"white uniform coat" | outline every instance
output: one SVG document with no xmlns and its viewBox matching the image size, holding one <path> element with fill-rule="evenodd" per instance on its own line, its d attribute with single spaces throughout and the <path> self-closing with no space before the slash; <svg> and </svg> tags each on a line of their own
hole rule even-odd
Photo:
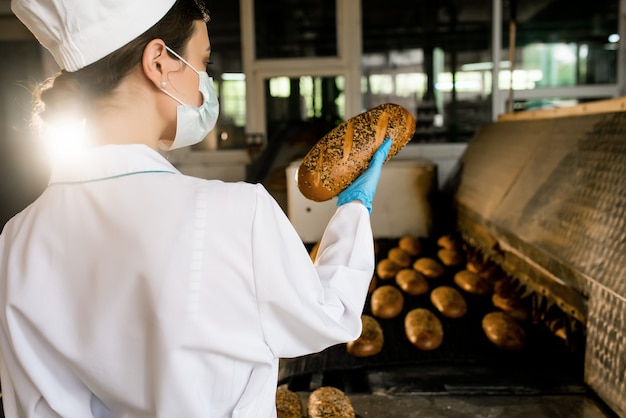
<svg viewBox="0 0 626 418">
<path fill-rule="evenodd" d="M 90 150 L 80 161 L 53 168 L 50 184 L 40 197 L 6 224 L 0 238 L 0 346 L 2 354 L 1 380 L 6 417 L 142 417 L 192 418 L 197 417 L 275 417 L 275 395 L 279 359 L 316 352 L 335 344 L 358 338 L 361 330 L 360 317 L 374 269 L 373 241 L 368 210 L 358 202 L 340 206 L 325 231 L 315 265 L 282 209 L 261 185 L 204 180 L 180 174 L 162 155 L 144 145 L 109 145 Z"/>
</svg>

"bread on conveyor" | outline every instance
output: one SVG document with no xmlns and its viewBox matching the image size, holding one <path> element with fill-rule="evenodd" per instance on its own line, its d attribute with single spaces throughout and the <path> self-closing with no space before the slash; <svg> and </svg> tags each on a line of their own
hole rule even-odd
<svg viewBox="0 0 626 418">
<path fill-rule="evenodd" d="M 322 386 L 311 393 L 309 397 L 307 410 L 308 414 L 308 418 L 355 418 L 355 414 L 354 409 L 349 399 L 345 393 L 339 389 L 331 386 Z"/>
<path fill-rule="evenodd" d="M 437 253 L 438 257 L 444 265 L 449 266 L 457 266 L 461 264 L 464 259 L 464 255 L 462 251 L 457 249 L 440 248 Z"/>
<path fill-rule="evenodd" d="M 378 284 L 378 282 L 376 274 L 373 274 L 368 290 L 368 294 L 371 294 L 376 288 Z"/>
<path fill-rule="evenodd" d="M 405 318 L 405 332 L 408 339 L 412 345 L 421 350 L 428 351 L 436 349 L 442 344 L 444 335 L 442 323 L 434 313 L 425 308 L 415 308 L 408 312 Z"/>
<path fill-rule="evenodd" d="M 303 414 L 303 406 L 300 397 L 294 392 L 283 386 L 278 386 L 276 393 L 276 400 L 277 418 L 302 418 Z"/>
<path fill-rule="evenodd" d="M 454 274 L 453 280 L 456 285 L 463 290 L 469 293 L 479 295 L 488 295 L 493 291 L 493 287 L 490 281 L 476 273 L 469 270 L 461 270 Z"/>
<path fill-rule="evenodd" d="M 442 264 L 436 260 L 432 258 L 428 257 L 419 257 L 413 264 L 414 269 L 419 272 L 427 278 L 432 279 L 439 278 L 445 274 L 445 270 Z"/>
<path fill-rule="evenodd" d="M 369 315 L 361 315 L 362 327 L 362 331 L 360 335 L 357 339 L 346 344 L 346 349 L 349 354 L 356 357 L 369 357 L 378 354 L 382 349 L 384 342 L 383 330 L 377 320 L 373 317 Z"/>
<path fill-rule="evenodd" d="M 411 235 L 406 235 L 401 237 L 398 241 L 398 246 L 406 252 L 412 257 L 418 256 L 423 250 L 423 246 L 419 238 Z"/>
<path fill-rule="evenodd" d="M 492 302 L 495 307 L 505 312 L 514 319 L 518 320 L 523 321 L 528 319 L 530 315 L 530 308 L 525 304 L 521 300 L 514 296 L 506 297 L 501 295 L 497 293 L 492 293 Z"/>
<path fill-rule="evenodd" d="M 401 290 L 409 295 L 416 296 L 426 294 L 429 290 L 430 286 L 426 278 L 422 274 L 411 268 L 405 268 L 397 272 L 395 279 L 396 283 Z"/>
<path fill-rule="evenodd" d="M 311 260 L 315 262 L 319 248 L 320 244 L 320 241 L 317 241 L 311 249 L 309 253 Z"/>
<path fill-rule="evenodd" d="M 404 297 L 401 291 L 393 285 L 382 285 L 373 291 L 370 302 L 372 315 L 379 318 L 386 319 L 390 319 L 396 317 L 402 311 L 404 304 Z"/>
<path fill-rule="evenodd" d="M 404 250 L 399 247 L 393 247 L 388 252 L 387 258 L 391 260 L 401 267 L 403 268 L 411 266 L 411 256 Z"/>
<path fill-rule="evenodd" d="M 505 312 L 500 311 L 497 311 L 486 314 L 483 318 L 482 323 L 482 327 L 487 338 L 498 348 L 502 350 L 513 351 L 520 350 L 525 347 L 526 341 L 526 335 L 524 330 L 518 322 Z"/>
<path fill-rule="evenodd" d="M 415 130 L 415 120 L 411 113 L 401 106 L 387 102 L 355 116 L 341 123 L 320 139 L 309 151 L 303 159 L 297 170 L 297 185 L 301 193 L 307 198 L 314 201 L 325 201 L 334 197 L 342 191 L 366 170 L 373 155 L 385 139 L 390 138 L 393 142 L 387 156 L 387 161 L 397 154 L 413 137 Z"/>
<path fill-rule="evenodd" d="M 448 318 L 462 318 L 467 312 L 468 307 L 466 301 L 462 294 L 456 289 L 450 286 L 439 286 L 431 291 L 430 298 L 433 305 L 442 315 Z"/>
<path fill-rule="evenodd" d="M 447 234 L 440 236 L 437 240 L 437 245 L 440 247 L 447 249 L 458 249 L 460 246 L 460 244 L 457 238 L 456 238 L 451 234 Z"/>
<path fill-rule="evenodd" d="M 379 278 L 383 280 L 394 279 L 397 273 L 402 267 L 392 260 L 388 258 L 384 258 L 379 261 L 376 266 L 376 273 Z"/>
</svg>

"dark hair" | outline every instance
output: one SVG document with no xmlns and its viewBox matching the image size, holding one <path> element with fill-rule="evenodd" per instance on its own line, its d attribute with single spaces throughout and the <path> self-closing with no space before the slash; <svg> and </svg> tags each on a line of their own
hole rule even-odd
<svg viewBox="0 0 626 418">
<path fill-rule="evenodd" d="M 176 0 L 175 4 L 161 20 L 141 35 L 117 50 L 97 61 L 75 72 L 69 72 L 62 70 L 54 76 L 39 84 L 36 88 L 34 94 L 34 101 L 33 124 L 38 128 L 41 121 L 46 122 L 62 115 L 69 117 L 81 115 L 89 108 L 92 101 L 105 96 L 112 91 L 127 74 L 141 62 L 143 51 L 147 44 L 154 39 L 161 39 L 173 50 L 184 56 L 187 42 L 193 33 L 193 21 L 198 20 L 208 21 L 208 15 L 204 6 L 200 0 Z"/>
</svg>

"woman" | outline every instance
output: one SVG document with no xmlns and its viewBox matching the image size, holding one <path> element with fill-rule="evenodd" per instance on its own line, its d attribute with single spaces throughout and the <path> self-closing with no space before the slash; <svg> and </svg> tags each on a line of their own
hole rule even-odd
<svg viewBox="0 0 626 418">
<path fill-rule="evenodd" d="M 360 317 L 374 268 L 373 240 L 370 223 L 371 202 L 390 141 L 381 146 L 367 171 L 337 198 L 338 208 L 325 231 L 315 263 L 277 203 L 261 185 L 204 180 L 180 174 L 157 150 L 196 144 L 213 128 L 217 115 L 217 98 L 204 68 L 210 59 L 206 10 L 194 0 L 81 0 L 69 5 L 67 0 L 12 0 L 13 11 L 53 55 L 63 71 L 40 91 L 39 117 L 51 127 L 63 120 L 78 120 L 88 146 L 79 154 L 55 162 L 47 189 L 36 201 L 6 224 L 0 240 L 0 318 L 1 380 L 7 417 L 273 417 L 279 358 L 308 354 L 359 337 Z"/>
</svg>

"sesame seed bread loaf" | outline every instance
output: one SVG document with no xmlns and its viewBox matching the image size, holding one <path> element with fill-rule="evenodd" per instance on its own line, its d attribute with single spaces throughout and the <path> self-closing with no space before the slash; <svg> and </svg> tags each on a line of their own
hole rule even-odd
<svg viewBox="0 0 626 418">
<path fill-rule="evenodd" d="M 322 386 L 311 393 L 309 397 L 307 410 L 309 418 L 355 418 L 356 415 L 349 398 L 342 390 L 331 386 Z"/>
<path fill-rule="evenodd" d="M 328 200 L 336 196 L 348 186 L 366 170 L 373 155 L 387 137 L 392 139 L 392 145 L 387 157 L 386 162 L 397 154 L 412 138 L 415 131 L 415 120 L 411 113 L 401 106 L 389 102 L 378 106 L 344 121 L 320 139 L 306 154 L 298 168 L 297 177 L 297 184 L 300 191 L 307 199 L 320 202 Z"/>
<path fill-rule="evenodd" d="M 303 414 L 303 408 L 302 401 L 296 393 L 283 386 L 278 386 L 276 393 L 276 402 L 277 418 L 302 418 Z"/>
</svg>

